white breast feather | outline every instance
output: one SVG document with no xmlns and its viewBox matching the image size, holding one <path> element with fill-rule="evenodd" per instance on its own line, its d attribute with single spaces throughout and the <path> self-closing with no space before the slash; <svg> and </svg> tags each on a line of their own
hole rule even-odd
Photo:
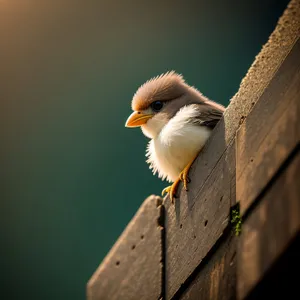
<svg viewBox="0 0 300 300">
<path fill-rule="evenodd" d="M 190 123 L 189 120 L 194 117 L 199 116 L 199 112 L 195 110 L 195 107 L 191 106 L 185 106 L 164 126 L 159 135 L 150 141 L 147 148 L 146 156 L 148 157 L 147 162 L 155 175 L 157 172 L 159 177 L 163 180 L 165 179 L 170 182 L 175 181 L 178 177 L 180 173 L 184 168 L 200 151 L 209 137 L 211 132 L 209 128 Z"/>
</svg>

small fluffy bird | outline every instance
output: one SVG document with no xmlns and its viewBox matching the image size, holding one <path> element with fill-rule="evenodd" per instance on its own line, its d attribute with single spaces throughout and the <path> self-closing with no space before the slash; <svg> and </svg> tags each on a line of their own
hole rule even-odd
<svg viewBox="0 0 300 300">
<path fill-rule="evenodd" d="M 138 88 L 132 100 L 132 108 L 133 112 L 126 121 L 125 127 L 141 127 L 143 134 L 151 139 L 148 145 L 146 153 L 147 161 L 154 174 L 158 173 L 158 177 L 174 183 L 162 191 L 162 195 L 168 193 L 173 204 L 180 181 L 182 181 L 185 189 L 187 190 L 187 185 L 190 180 L 188 176 L 189 169 L 208 139 L 213 129 L 221 118 L 226 107 L 210 100 L 193 87 L 188 85 L 184 80 L 182 76 L 174 71 L 171 71 L 151 79 Z"/>
</svg>

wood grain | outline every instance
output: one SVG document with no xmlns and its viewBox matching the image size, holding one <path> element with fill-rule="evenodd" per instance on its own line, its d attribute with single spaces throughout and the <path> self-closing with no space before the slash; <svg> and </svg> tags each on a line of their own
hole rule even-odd
<svg viewBox="0 0 300 300">
<path fill-rule="evenodd" d="M 300 128 L 299 124 L 300 114 L 300 40 L 298 40 L 293 49 L 280 68 L 260 99 L 257 103 L 244 122 L 237 133 L 237 180 L 236 185 L 237 201 L 240 201 L 241 213 L 243 214 L 266 185 L 290 153 L 300 141 Z"/>
<path fill-rule="evenodd" d="M 222 300 L 236 299 L 236 242 L 237 238 L 230 233 L 222 243 L 200 270 L 193 280 L 179 299 L 184 300 L 194 300 L 198 299 L 215 300 L 215 299 Z"/>
<path fill-rule="evenodd" d="M 197 180 L 201 169 L 197 169 L 195 173 L 191 175 L 191 181 L 188 192 L 182 191 L 180 199 L 177 199 L 175 206 L 170 203 L 169 199 L 165 199 L 164 204 L 166 208 L 166 218 L 165 222 L 166 236 L 166 291 L 167 299 L 171 299 L 179 288 L 187 279 L 201 262 L 222 234 L 229 223 L 230 208 L 232 191 L 232 180 L 235 174 L 235 146 L 233 142 L 228 148 L 201 189 Z"/>
<path fill-rule="evenodd" d="M 155 196 L 150 196 L 144 202 L 136 214 L 102 263 L 96 271 L 88 283 L 87 290 L 87 299 L 90 300 L 119 300 L 148 299 L 150 300 L 162 298 L 162 242 L 161 237 L 162 226 L 161 228 L 162 198 Z"/>
<path fill-rule="evenodd" d="M 164 204 L 166 208 L 166 289 L 167 299 L 171 299 L 176 292 L 200 263 L 211 248 L 221 235 L 224 229 L 228 224 L 229 207 L 235 203 L 235 194 L 232 190 L 235 186 L 235 156 L 232 160 L 234 140 L 236 132 L 250 112 L 269 86 L 277 82 L 276 74 L 293 48 L 299 36 L 300 30 L 300 6 L 298 1 L 291 1 L 288 7 L 268 41 L 255 60 L 242 82 L 238 92 L 232 99 L 221 120 L 214 130 L 213 134 L 199 155 L 190 172 L 191 181 L 188 193 L 183 190 L 179 191 L 180 199 L 176 200 L 175 209 L 166 198 Z"/>
<path fill-rule="evenodd" d="M 291 241 L 300 232 L 300 187 L 299 183 L 300 173 L 300 154 L 299 149 L 294 158 L 280 175 L 269 189 L 250 215 L 244 222 L 242 228 L 242 233 L 238 243 L 238 299 L 244 299 L 247 295 L 259 282 L 264 276 L 269 269 L 286 249 Z"/>
<path fill-rule="evenodd" d="M 235 186 L 235 167 L 234 136 L 236 131 L 241 125 L 250 136 L 262 134 L 269 136 L 271 130 L 274 129 L 270 137 L 276 144 L 279 140 L 276 135 L 279 129 L 286 136 L 286 117 L 292 120 L 289 136 L 293 142 L 287 142 L 287 155 L 295 145 L 294 141 L 297 140 L 298 130 L 294 122 L 297 115 L 298 107 L 297 99 L 298 95 L 297 85 L 299 72 L 298 60 L 300 23 L 297 18 L 299 14 L 299 3 L 293 0 L 269 40 L 255 60 L 237 93 L 232 100 L 223 117 L 215 129 L 213 134 L 195 162 L 190 172 L 191 182 L 187 193 L 181 189 L 180 200 L 176 201 L 175 208 L 169 204 L 168 198 L 164 201 L 167 213 L 166 222 L 166 291 L 167 299 L 171 299 L 179 288 L 189 277 L 221 235 L 228 224 L 229 207 L 235 203 L 235 193 L 231 191 Z M 262 113 L 277 118 L 273 123 L 269 122 L 264 131 L 260 128 L 256 131 L 252 127 L 248 132 L 249 117 L 255 109 Z M 293 104 L 283 117 L 279 118 L 277 107 L 269 107 L 270 102 L 274 101 L 273 96 L 281 108 L 280 99 L 284 97 Z M 236 176 L 237 180 L 236 187 L 237 197 L 241 196 L 240 188 L 241 171 Z M 241 151 L 242 144 L 240 135 L 237 146 L 239 153 L 249 159 L 249 153 Z M 258 167 L 262 160 L 266 160 L 267 156 L 262 156 L 261 160 L 258 159 L 259 153 L 255 152 L 257 161 L 253 166 Z M 243 187 L 247 188 L 249 182 L 246 175 L 243 179 Z M 293 23 L 294 27 L 288 26 L 289 22 Z M 255 177 L 255 168 L 253 168 L 253 177 Z M 240 170 L 245 169 L 241 163 Z M 284 151 L 282 147 L 277 151 Z M 238 153 L 237 162 L 240 163 Z M 258 184 L 259 180 L 252 180 Z M 247 123 L 243 125 L 245 118 Z M 282 163 L 284 158 L 278 164 Z"/>
</svg>

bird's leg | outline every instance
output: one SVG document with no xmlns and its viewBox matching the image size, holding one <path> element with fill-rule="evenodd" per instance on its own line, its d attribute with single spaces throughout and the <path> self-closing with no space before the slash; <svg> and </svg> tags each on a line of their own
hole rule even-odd
<svg viewBox="0 0 300 300">
<path fill-rule="evenodd" d="M 178 187 L 178 186 L 181 180 L 180 177 L 179 177 L 173 184 L 169 186 L 164 189 L 163 189 L 162 193 L 162 197 L 165 193 L 168 193 L 170 197 L 171 202 L 173 205 L 174 201 L 175 196 L 176 198 L 176 194 Z"/>
<path fill-rule="evenodd" d="M 182 181 L 185 189 L 187 192 L 187 185 L 190 181 L 190 179 L 188 176 L 189 171 L 193 163 L 197 157 L 198 156 L 198 152 L 195 156 L 188 164 L 183 170 L 180 174 L 178 179 L 170 186 L 166 187 L 162 192 L 162 196 L 166 193 L 168 193 L 170 197 L 172 203 L 174 203 L 174 199 L 176 196 L 176 194 L 180 181 Z"/>
<path fill-rule="evenodd" d="M 189 171 L 193 163 L 197 157 L 198 156 L 198 152 L 197 154 L 188 164 L 183 170 L 180 174 L 179 177 L 179 178 L 183 183 L 184 187 L 187 192 L 188 188 L 187 190 L 187 185 L 190 181 L 190 178 L 188 176 Z"/>
</svg>

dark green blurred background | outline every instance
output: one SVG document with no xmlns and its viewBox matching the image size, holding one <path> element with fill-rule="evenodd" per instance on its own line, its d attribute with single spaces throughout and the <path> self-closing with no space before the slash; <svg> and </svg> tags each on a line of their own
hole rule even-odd
<svg viewBox="0 0 300 300">
<path fill-rule="evenodd" d="M 152 193 L 158 194 L 166 185 L 152 175 L 145 162 L 145 149 L 147 140 L 139 130 L 125 129 L 124 123 L 131 111 L 130 104 L 131 98 L 138 86 L 151 77 L 172 69 L 182 73 L 190 84 L 196 86 L 207 96 L 226 105 L 237 90 L 240 82 L 256 55 L 267 40 L 288 1 L 249 0 L 245 1 L 135 1 L 7 0 L 0 0 L 1 110 L 0 114 L 1 130 L 1 278 L 1 299 L 67 299 L 77 300 L 85 298 L 85 284 L 145 198 Z"/>
</svg>

